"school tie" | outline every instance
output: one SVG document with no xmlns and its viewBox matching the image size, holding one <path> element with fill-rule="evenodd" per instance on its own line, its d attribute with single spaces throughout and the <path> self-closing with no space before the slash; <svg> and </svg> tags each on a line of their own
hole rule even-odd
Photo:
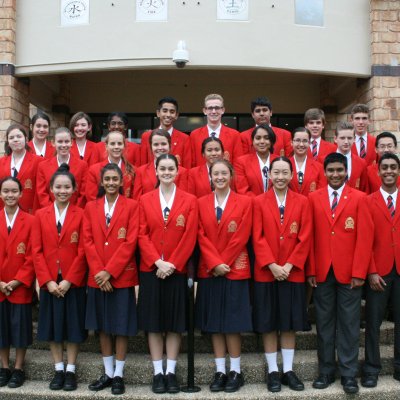
<svg viewBox="0 0 400 400">
<path fill-rule="evenodd" d="M 365 158 L 366 156 L 366 150 L 365 146 L 364 139 L 363 137 L 360 137 L 360 156 L 361 158 Z"/>
<path fill-rule="evenodd" d="M 221 207 L 217 206 L 216 209 L 216 215 L 217 221 L 219 224 L 222 218 L 223 209 Z"/>
<path fill-rule="evenodd" d="M 213 138 L 216 138 L 216 132 L 211 132 L 210 136 Z"/>
<path fill-rule="evenodd" d="M 80 159 L 83 160 L 84 158 L 84 156 L 82 155 L 80 155 Z"/>
<path fill-rule="evenodd" d="M 169 215 L 170 213 L 170 209 L 167 207 L 165 207 L 163 211 L 164 222 L 166 223 L 168 220 Z"/>
<path fill-rule="evenodd" d="M 317 141 L 314 139 L 312 142 L 312 155 L 313 159 L 316 159 L 318 155 L 317 152 Z"/>
<path fill-rule="evenodd" d="M 62 226 L 61 222 L 59 220 L 57 224 L 57 230 L 59 236 L 61 234 Z"/>
<path fill-rule="evenodd" d="M 11 226 L 9 226 L 7 227 L 8 235 L 10 235 L 12 227 L 11 229 Z"/>
<path fill-rule="evenodd" d="M 18 172 L 19 171 L 15 168 L 17 167 L 13 167 L 13 177 L 16 178 L 17 178 Z"/>
<path fill-rule="evenodd" d="M 331 211 L 333 215 L 334 214 L 336 207 L 337 209 L 338 201 L 338 193 L 337 191 L 333 191 L 333 197 L 334 195 L 331 207 Z"/>
<path fill-rule="evenodd" d="M 265 186 L 264 191 L 267 191 L 268 189 L 268 167 L 266 166 L 265 165 L 262 169 L 263 174 L 265 178 Z"/>
<path fill-rule="evenodd" d="M 285 207 L 282 205 L 279 206 L 280 218 L 280 223 L 283 224 L 284 216 L 284 211 Z"/>
<path fill-rule="evenodd" d="M 108 212 L 106 215 L 106 226 L 109 227 L 111 220 L 111 216 Z"/>
<path fill-rule="evenodd" d="M 304 173 L 300 171 L 298 173 L 298 182 L 300 186 L 303 184 L 304 178 Z"/>
<path fill-rule="evenodd" d="M 394 218 L 395 214 L 395 210 L 392 196 L 390 194 L 387 198 L 387 206 L 389 211 L 392 218 Z"/>
</svg>

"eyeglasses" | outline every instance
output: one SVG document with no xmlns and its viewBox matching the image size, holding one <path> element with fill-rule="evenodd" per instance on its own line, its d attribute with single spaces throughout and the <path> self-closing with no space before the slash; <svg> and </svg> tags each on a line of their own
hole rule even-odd
<svg viewBox="0 0 400 400">
<path fill-rule="evenodd" d="M 378 145 L 378 149 L 383 150 L 387 149 L 390 150 L 395 149 L 395 146 L 392 144 L 387 144 L 389 145 L 380 144 L 382 145 Z"/>
<path fill-rule="evenodd" d="M 309 144 L 309 140 L 307 139 L 293 139 L 293 143 L 300 144 Z"/>
<path fill-rule="evenodd" d="M 211 111 L 216 110 L 214 111 L 219 111 L 223 109 L 223 107 L 219 106 L 209 106 L 204 108 L 208 111 Z"/>
</svg>

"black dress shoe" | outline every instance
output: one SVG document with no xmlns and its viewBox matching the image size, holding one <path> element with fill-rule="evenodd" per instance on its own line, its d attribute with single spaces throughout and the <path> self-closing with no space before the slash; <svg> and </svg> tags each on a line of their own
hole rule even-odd
<svg viewBox="0 0 400 400">
<path fill-rule="evenodd" d="M 55 372 L 54 376 L 49 385 L 49 388 L 52 390 L 59 390 L 63 389 L 65 379 L 65 375 L 64 371 L 55 371 Z"/>
<path fill-rule="evenodd" d="M 395 370 L 393 374 L 393 378 L 398 381 L 400 381 L 400 370 Z"/>
<path fill-rule="evenodd" d="M 358 392 L 359 390 L 358 384 L 356 379 L 354 377 L 350 377 L 342 376 L 341 379 L 341 383 L 343 387 L 344 392 L 348 394 L 354 394 Z"/>
<path fill-rule="evenodd" d="M 156 375 L 155 374 L 153 378 L 152 389 L 153 393 L 160 394 L 167 392 L 164 374 L 160 373 Z"/>
<path fill-rule="evenodd" d="M 90 384 L 89 383 L 88 389 L 92 391 L 99 391 L 111 386 L 114 380 L 107 375 L 105 374 L 98 379 Z"/>
<path fill-rule="evenodd" d="M 314 389 L 324 389 L 326 388 L 335 381 L 335 377 L 333 375 L 325 374 L 320 374 L 314 381 L 312 385 Z"/>
<path fill-rule="evenodd" d="M 72 372 L 68 371 L 65 373 L 65 377 L 63 389 L 65 391 L 73 391 L 77 389 L 76 375 Z"/>
<path fill-rule="evenodd" d="M 372 388 L 377 386 L 378 375 L 376 374 L 370 373 L 366 373 L 362 375 L 361 380 L 361 385 L 364 387 L 368 388 Z"/>
<path fill-rule="evenodd" d="M 10 388 L 17 388 L 23 385 L 23 384 L 25 380 L 25 374 L 23 370 L 19 369 L 14 369 L 14 370 L 11 375 L 11 377 L 9 381 L 7 386 Z"/>
<path fill-rule="evenodd" d="M 117 376 L 113 378 L 111 389 L 111 393 L 114 395 L 119 395 L 125 393 L 125 386 L 124 381 L 122 377 Z"/>
<path fill-rule="evenodd" d="M 227 377 L 227 380 L 224 391 L 230 393 L 238 391 L 240 388 L 244 383 L 243 375 L 242 374 L 235 371 L 230 371 Z"/>
<path fill-rule="evenodd" d="M 172 373 L 168 373 L 165 378 L 166 382 L 166 389 L 168 393 L 176 393 L 180 392 L 180 387 L 177 381 L 176 374 Z"/>
<path fill-rule="evenodd" d="M 223 391 L 225 388 L 225 387 L 227 380 L 227 375 L 221 372 L 216 372 L 218 373 L 215 373 L 213 382 L 210 385 L 210 391 L 215 392 Z"/>
<path fill-rule="evenodd" d="M 267 387 L 270 392 L 280 392 L 281 390 L 281 385 L 280 376 L 279 372 L 272 372 L 268 374 L 267 375 L 267 380 L 266 378 L 267 383 Z"/>
<path fill-rule="evenodd" d="M 304 385 L 292 370 L 287 372 L 282 375 L 281 383 L 284 385 L 289 386 L 290 390 L 300 391 L 304 390 Z"/>
<path fill-rule="evenodd" d="M 6 386 L 8 383 L 11 377 L 11 370 L 7 368 L 0 368 L 0 387 Z"/>
</svg>

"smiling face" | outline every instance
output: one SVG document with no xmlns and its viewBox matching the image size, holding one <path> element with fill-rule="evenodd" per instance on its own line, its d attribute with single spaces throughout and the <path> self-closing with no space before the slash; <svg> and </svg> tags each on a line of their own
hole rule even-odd
<svg viewBox="0 0 400 400">
<path fill-rule="evenodd" d="M 322 119 L 317 119 L 315 120 L 309 120 L 306 125 L 305 127 L 309 129 L 311 133 L 311 139 L 316 139 L 320 137 L 321 137 L 324 128 L 324 124 Z"/>
<path fill-rule="evenodd" d="M 176 165 L 173 159 L 163 159 L 158 163 L 156 171 L 156 174 L 161 184 L 169 185 L 170 184 L 174 182 L 177 175 L 178 174 L 178 170 Z"/>
<path fill-rule="evenodd" d="M 369 123 L 369 117 L 367 113 L 358 112 L 360 113 L 355 113 L 352 117 L 352 121 L 354 126 L 355 132 L 355 134 L 360 135 L 366 134 Z"/>
<path fill-rule="evenodd" d="M 92 127 L 85 118 L 78 119 L 73 129 L 74 136 L 78 139 L 82 139 L 86 138 Z"/>
<path fill-rule="evenodd" d="M 332 162 L 327 165 L 325 169 L 325 175 L 327 179 L 329 186 L 335 190 L 339 189 L 345 182 L 347 171 L 344 165 L 340 162 Z"/>
<path fill-rule="evenodd" d="M 204 149 L 203 156 L 205 158 L 208 165 L 212 165 L 216 160 L 222 159 L 223 155 L 222 149 L 220 144 L 216 141 L 211 141 L 206 144 Z"/>
<path fill-rule="evenodd" d="M 271 170 L 270 168 L 269 175 L 270 179 L 274 188 L 279 191 L 283 191 L 286 190 L 293 176 L 293 172 L 291 170 L 290 165 L 288 162 L 281 160 L 272 163 Z"/>
<path fill-rule="evenodd" d="M 55 147 L 56 149 L 57 155 L 62 157 L 66 157 L 69 155 L 72 144 L 71 135 L 67 132 L 58 132 L 60 133 L 56 133 L 54 140 Z"/>
<path fill-rule="evenodd" d="M 259 128 L 254 136 L 253 141 L 253 146 L 258 154 L 263 154 L 261 155 L 267 154 L 270 152 L 271 144 L 270 138 L 267 130 L 260 128 Z"/>
<path fill-rule="evenodd" d="M 157 111 L 157 116 L 160 120 L 160 124 L 163 129 L 168 130 L 172 127 L 173 123 L 177 120 L 179 115 L 174 104 L 166 102 L 162 104 L 161 108 Z"/>
<path fill-rule="evenodd" d="M 340 130 L 336 135 L 334 140 L 338 147 L 339 152 L 345 155 L 349 153 L 353 144 L 355 139 L 354 135 L 354 131 L 351 129 L 343 129 L 345 130 Z"/>
<path fill-rule="evenodd" d="M 393 139 L 389 137 L 383 137 L 379 139 L 379 141 L 376 146 L 376 153 L 378 154 L 378 158 L 381 158 L 383 154 L 388 153 L 396 154 L 396 147 L 395 143 Z"/>
<path fill-rule="evenodd" d="M 221 100 L 217 99 L 211 99 L 206 101 L 205 106 L 203 109 L 204 114 L 207 116 L 207 121 L 209 124 L 216 125 L 220 124 L 221 120 L 225 110 L 224 106 Z"/>
<path fill-rule="evenodd" d="M 389 191 L 391 189 L 395 189 L 397 185 L 397 180 L 400 174 L 400 169 L 398 164 L 396 160 L 390 159 L 384 159 L 380 164 L 379 168 L 378 173 L 381 178 L 382 186 L 385 191 Z"/>
<path fill-rule="evenodd" d="M 167 138 L 163 136 L 155 135 L 152 137 L 151 146 L 152 152 L 155 159 L 157 159 L 160 155 L 164 154 L 168 154 L 170 150 L 170 146 Z"/>
<path fill-rule="evenodd" d="M 124 135 L 128 127 L 127 126 L 122 119 L 118 116 L 113 116 L 111 119 L 110 123 L 108 125 L 108 129 L 110 132 L 114 131 L 118 131 L 123 133 Z"/>
<path fill-rule="evenodd" d="M 7 141 L 10 148 L 13 152 L 19 152 L 25 149 L 26 143 L 26 139 L 23 133 L 18 129 L 13 129 L 8 133 L 7 137 Z"/>
<path fill-rule="evenodd" d="M 104 189 L 106 194 L 111 195 L 115 195 L 119 193 L 119 190 L 123 183 L 119 173 L 115 170 L 107 170 L 104 174 L 101 181 L 101 185 Z"/>
<path fill-rule="evenodd" d="M 11 180 L 8 180 L 4 181 L 1 187 L 0 196 L 6 207 L 10 207 L 11 208 L 16 207 L 18 203 L 20 198 L 22 197 L 22 193 L 20 190 L 19 185 L 15 182 Z"/>
<path fill-rule="evenodd" d="M 109 133 L 105 142 L 106 148 L 107 153 L 109 158 L 114 161 L 119 161 L 121 158 L 123 151 L 125 147 L 125 140 L 124 136 L 121 132 L 115 131 Z"/>
<path fill-rule="evenodd" d="M 231 172 L 227 165 L 223 163 L 216 163 L 216 164 L 212 166 L 211 177 L 211 179 L 215 189 L 222 190 L 229 188 L 232 178 Z"/>
<path fill-rule="evenodd" d="M 57 203 L 62 204 L 67 204 L 75 190 L 72 183 L 70 178 L 65 175 L 58 175 L 55 179 L 51 188 L 50 189 L 54 196 Z"/>
<path fill-rule="evenodd" d="M 49 133 L 49 123 L 45 120 L 46 119 L 38 118 L 35 123 L 32 127 L 32 133 L 34 138 L 41 141 L 46 139 Z"/>
<path fill-rule="evenodd" d="M 300 157 L 306 155 L 309 147 L 310 145 L 310 141 L 308 133 L 299 131 L 295 133 L 292 142 L 294 154 Z"/>
<path fill-rule="evenodd" d="M 254 120 L 256 125 L 266 124 L 268 125 L 270 124 L 270 120 L 272 116 L 272 111 L 269 107 L 262 105 L 257 105 L 252 113 L 252 116 Z"/>
</svg>

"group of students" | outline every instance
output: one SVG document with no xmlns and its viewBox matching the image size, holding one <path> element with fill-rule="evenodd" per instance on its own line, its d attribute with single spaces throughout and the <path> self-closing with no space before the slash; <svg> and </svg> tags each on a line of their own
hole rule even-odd
<svg viewBox="0 0 400 400">
<path fill-rule="evenodd" d="M 98 331 L 105 373 L 88 387 L 95 392 L 110 387 L 113 394 L 125 393 L 123 374 L 129 338 L 141 330 L 146 332 L 154 371 L 152 390 L 156 393 L 177 393 L 180 389 L 175 372 L 182 334 L 187 328 L 187 263 L 197 266 L 196 328 L 211 335 L 216 368 L 209 390 L 235 392 L 245 383 L 240 365 L 241 332 L 255 331 L 262 335 L 267 367 L 266 383 L 269 391 L 280 392 L 282 383 L 293 390 L 304 390 L 304 385 L 293 371 L 295 332 L 308 330 L 306 280 L 313 289 L 317 328 L 319 373 L 312 386 L 323 390 L 336 379 L 335 348 L 344 392 L 357 393 L 358 347 L 361 289 L 366 279 L 366 354 L 361 383 L 365 387 L 375 387 L 380 369 L 379 332 L 389 298 L 393 300 L 395 325 L 394 378 L 400 380 L 400 313 L 398 227 L 400 216 L 395 212 L 400 171 L 396 137 L 387 131 L 375 138 L 367 134 L 368 110 L 363 104 L 353 107 L 351 123 L 339 123 L 335 135 L 336 146 L 320 138 L 326 121 L 322 110 L 310 109 L 305 114 L 305 126 L 290 132 L 271 126 L 272 105 L 266 98 L 258 98 L 250 105 L 256 126 L 242 134 L 221 124 L 224 107 L 221 95 L 207 95 L 203 109 L 208 124 L 187 135 L 172 127 L 178 116 L 178 103 L 172 98 L 161 99 L 157 111 L 161 128 L 143 134 L 141 146 L 126 141 L 127 117 L 121 113 L 111 113 L 108 120 L 109 131 L 103 143 L 95 144 L 86 139 L 91 129 L 90 117 L 82 112 L 72 116 L 70 129 L 57 128 L 53 148 L 46 140 L 49 130 L 49 118 L 41 113 L 32 119 L 32 142 L 22 127 L 13 124 L 6 132 L 6 155 L 0 159 L 0 196 L 5 210 L 0 213 L 0 386 L 19 387 L 24 383 L 23 365 L 27 347 L 32 343 L 31 301 L 35 276 L 41 288 L 37 340 L 49 342 L 56 370 L 49 388 L 70 391 L 77 389 L 75 367 L 80 345 L 87 338 L 87 330 Z M 14 371 L 9 370 L 10 345 L 17 348 Z M 278 373 L 277 350 L 282 350 L 283 374 Z M 67 362 L 64 366 L 64 342 L 66 342 Z M 163 365 L 164 346 L 166 355 L 166 370 Z M 227 374 L 226 354 L 231 362 Z M 137 304 L 135 290 L 139 286 Z"/>
</svg>

